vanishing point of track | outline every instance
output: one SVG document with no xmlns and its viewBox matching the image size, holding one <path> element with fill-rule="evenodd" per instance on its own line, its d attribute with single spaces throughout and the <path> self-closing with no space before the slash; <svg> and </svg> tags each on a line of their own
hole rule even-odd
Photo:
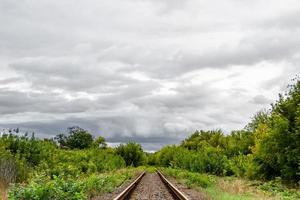
<svg viewBox="0 0 300 200">
<path fill-rule="evenodd" d="M 121 200 L 140 199 L 132 196 L 144 195 L 145 194 L 140 194 L 138 193 L 142 193 L 146 192 L 138 188 L 139 186 L 142 187 L 141 184 L 144 184 L 148 182 L 146 181 L 150 181 L 144 176 L 151 176 L 151 174 L 147 174 L 146 172 L 143 172 L 127 187 L 116 197 L 115 196 L 114 200 Z M 152 174 L 151 178 L 160 179 L 155 181 L 161 181 L 165 187 L 155 188 L 153 189 L 155 189 L 166 190 L 161 192 L 165 193 L 169 193 L 170 199 L 181 200 L 188 200 L 188 198 L 180 191 L 168 180 L 166 178 L 160 171 L 156 171 L 156 174 Z M 165 199 L 167 198 L 157 197 L 157 199 Z M 141 183 L 142 179 L 145 183 Z M 151 184 L 157 184 L 153 183 L 148 183 L 149 185 Z"/>
</svg>

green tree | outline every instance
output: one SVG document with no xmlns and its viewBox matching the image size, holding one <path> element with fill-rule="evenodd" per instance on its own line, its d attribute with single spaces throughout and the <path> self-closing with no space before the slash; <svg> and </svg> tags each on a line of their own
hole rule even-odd
<svg viewBox="0 0 300 200">
<path fill-rule="evenodd" d="M 240 155 L 244 155 L 251 154 L 252 147 L 254 146 L 254 136 L 252 132 L 244 130 L 240 130 L 236 131 L 232 131 L 226 138 L 227 142 L 227 144 L 225 147 L 225 151 L 226 155 L 230 158 L 234 156 Z"/>
<path fill-rule="evenodd" d="M 254 163 L 257 167 L 256 175 L 268 179 L 279 176 L 286 180 L 299 182 L 300 178 L 300 83 L 298 80 L 296 84 L 289 86 L 289 92 L 285 95 L 280 95 L 278 101 L 272 105 L 271 113 L 267 120 L 259 123 L 254 133 L 255 137 L 255 147 L 253 148 L 254 158 Z"/>
<path fill-rule="evenodd" d="M 198 131 L 197 129 L 197 131 L 193 133 L 190 137 L 184 140 L 181 144 L 181 146 L 186 148 L 190 150 L 200 150 L 208 145 L 214 147 L 219 147 L 224 148 L 226 145 L 226 140 L 224 135 L 222 131 L 220 130 L 212 130 L 204 131 L 202 130 Z"/>
<path fill-rule="evenodd" d="M 64 148 L 65 147 L 72 149 L 83 149 L 91 147 L 93 142 L 93 136 L 87 131 L 77 126 L 73 126 L 68 128 L 68 134 L 67 136 L 63 134 L 58 134 L 55 138 L 56 141 L 58 142 L 60 146 Z"/>
<path fill-rule="evenodd" d="M 133 166 L 135 167 L 140 165 L 144 163 L 145 159 L 145 156 L 142 148 L 140 144 L 133 142 L 128 142 L 127 144 L 123 144 L 119 145 L 116 149 L 116 153 L 122 157 L 125 161 L 127 166 Z"/>
<path fill-rule="evenodd" d="M 107 144 L 104 137 L 100 136 L 96 138 L 93 142 L 93 147 L 95 148 L 99 148 L 103 149 L 107 147 Z"/>
<path fill-rule="evenodd" d="M 265 110 L 261 111 L 259 111 L 259 112 L 255 114 L 251 121 L 251 122 L 246 125 L 245 129 L 251 132 L 253 132 L 257 129 L 260 124 L 265 123 L 268 121 L 269 116 L 269 112 Z"/>
</svg>

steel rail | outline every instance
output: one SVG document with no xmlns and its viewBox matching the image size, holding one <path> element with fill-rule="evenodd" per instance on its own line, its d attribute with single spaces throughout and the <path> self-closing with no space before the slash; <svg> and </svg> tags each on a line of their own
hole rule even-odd
<svg viewBox="0 0 300 200">
<path fill-rule="evenodd" d="M 180 200 L 189 200 L 186 196 L 173 185 L 170 181 L 166 179 L 164 175 L 158 170 L 157 169 L 157 174 L 158 174 L 162 181 L 166 186 L 172 193 L 174 196 L 175 197 Z"/>
<path fill-rule="evenodd" d="M 126 186 L 126 189 L 121 192 L 118 196 L 113 199 L 115 200 L 123 200 L 127 198 L 128 198 L 129 194 L 134 190 L 137 185 L 143 177 L 145 175 L 145 171 L 141 173 L 127 188 Z"/>
</svg>

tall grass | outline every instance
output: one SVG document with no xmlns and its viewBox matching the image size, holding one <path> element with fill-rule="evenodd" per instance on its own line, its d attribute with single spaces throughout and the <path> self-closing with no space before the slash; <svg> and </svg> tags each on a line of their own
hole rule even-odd
<svg viewBox="0 0 300 200">
<path fill-rule="evenodd" d="M 300 199 L 300 189 L 290 189 L 283 185 L 280 180 L 275 180 L 267 182 L 255 181 L 248 180 L 234 177 L 218 177 L 218 176 L 202 174 L 179 169 L 161 168 L 162 171 L 169 176 L 176 178 L 180 182 L 191 188 L 195 189 L 207 194 L 211 198 L 215 200 L 253 200 L 257 199 L 264 200 L 277 200 L 281 199 L 286 200 L 296 200 Z"/>
<path fill-rule="evenodd" d="M 41 200 L 39 199 L 48 200 L 83 200 L 90 199 L 93 197 L 98 196 L 104 193 L 111 192 L 119 186 L 124 182 L 131 179 L 139 170 L 132 168 L 126 168 L 128 169 L 115 170 L 108 173 L 103 173 L 101 174 L 95 173 L 88 176 L 76 177 L 55 177 L 52 179 L 42 174 L 40 174 L 33 179 L 26 185 L 16 184 L 10 189 L 9 194 L 9 200 Z"/>
</svg>

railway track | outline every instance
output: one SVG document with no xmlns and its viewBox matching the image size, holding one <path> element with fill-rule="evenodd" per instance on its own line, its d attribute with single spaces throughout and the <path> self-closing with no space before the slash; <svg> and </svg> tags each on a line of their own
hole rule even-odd
<svg viewBox="0 0 300 200">
<path fill-rule="evenodd" d="M 186 196 L 173 185 L 161 172 L 157 170 L 155 174 L 149 174 L 145 172 L 142 173 L 128 186 L 116 197 L 115 196 L 114 200 L 125 200 L 148 199 L 162 199 L 185 200 L 189 200 Z M 154 193 L 156 194 L 151 194 Z"/>
</svg>

